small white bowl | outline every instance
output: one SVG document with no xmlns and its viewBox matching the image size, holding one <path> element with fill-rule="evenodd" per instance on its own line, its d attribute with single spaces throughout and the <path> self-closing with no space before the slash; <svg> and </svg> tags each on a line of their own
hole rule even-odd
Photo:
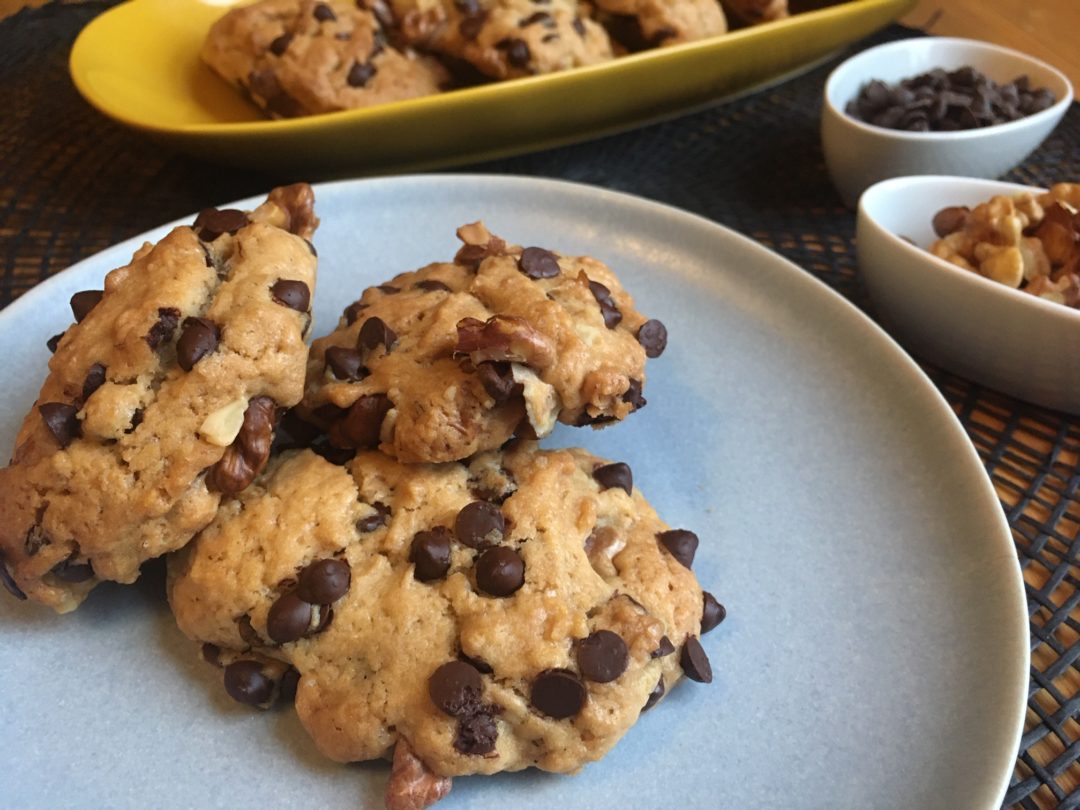
<svg viewBox="0 0 1080 810">
<path fill-rule="evenodd" d="M 920 176 L 891 179 L 878 183 L 864 193 L 859 202 L 856 239 L 858 261 L 863 281 L 885 325 L 908 350 L 961 376 L 1035 404 L 1080 415 L 1080 311 L 1011 288 L 933 256 L 927 250 L 936 238 L 931 223 L 934 214 L 944 207 L 958 205 L 973 207 L 995 195 L 1044 190 L 1020 185 L 960 177 Z"/>
<path fill-rule="evenodd" d="M 984 42 L 954 38 L 928 37 L 902 40 L 871 48 L 850 58 L 837 67 L 826 81 L 822 117 L 822 138 L 827 170 L 846 205 L 853 208 L 861 192 L 879 180 L 908 175 L 943 174 L 990 178 L 998 177 L 1025 159 L 1053 131 L 1072 101 L 1073 89 L 1067 78 L 1052 66 L 1017 51 Z M 847 103 L 856 98 L 863 84 L 877 78 L 890 84 L 936 69 L 954 70 L 968 64 L 1000 84 L 1028 74 L 1033 88 L 1050 88 L 1058 101 L 1046 110 L 1009 123 L 971 130 L 948 132 L 912 132 L 886 129 L 859 121 L 844 112 Z"/>
</svg>

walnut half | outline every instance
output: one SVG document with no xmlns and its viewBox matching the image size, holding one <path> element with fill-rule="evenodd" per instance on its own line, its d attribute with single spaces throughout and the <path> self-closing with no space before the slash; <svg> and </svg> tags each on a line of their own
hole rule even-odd
<svg viewBox="0 0 1080 810">
<path fill-rule="evenodd" d="M 392 768 L 385 795 L 385 810 L 423 810 L 443 798 L 450 792 L 452 780 L 435 774 L 418 758 L 404 739 L 399 738 L 394 751 Z"/>
<path fill-rule="evenodd" d="M 520 363 L 534 369 L 544 370 L 555 363 L 555 347 L 550 338 L 535 329 L 526 319 L 516 316 L 494 315 L 485 322 L 472 318 L 465 318 L 457 323 L 458 340 L 455 350 L 457 354 L 468 355 L 474 366 L 490 361 Z"/>
<path fill-rule="evenodd" d="M 206 476 L 206 484 L 209 489 L 228 494 L 238 493 L 248 486 L 265 465 L 268 459 L 277 419 L 277 405 L 270 397 L 261 396 L 251 399 L 244 413 L 242 425 L 235 439 L 225 452 L 221 460 L 211 467 Z"/>
</svg>

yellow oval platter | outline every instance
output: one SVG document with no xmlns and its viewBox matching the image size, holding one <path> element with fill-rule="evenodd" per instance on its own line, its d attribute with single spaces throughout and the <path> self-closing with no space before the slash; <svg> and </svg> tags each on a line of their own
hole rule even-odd
<svg viewBox="0 0 1080 810">
<path fill-rule="evenodd" d="M 95 18 L 77 38 L 70 57 L 70 72 L 79 91 L 93 106 L 119 122 L 147 132 L 172 148 L 227 165 L 324 176 L 426 169 L 498 157 L 580 141 L 670 117 L 767 82 L 809 64 L 889 23 L 910 9 L 915 0 L 855 0 L 705 40 L 635 54 L 590 67 L 484 85 L 368 108 L 287 120 L 269 120 L 199 60 L 199 48 L 211 24 L 237 0 L 131 0 Z"/>
</svg>

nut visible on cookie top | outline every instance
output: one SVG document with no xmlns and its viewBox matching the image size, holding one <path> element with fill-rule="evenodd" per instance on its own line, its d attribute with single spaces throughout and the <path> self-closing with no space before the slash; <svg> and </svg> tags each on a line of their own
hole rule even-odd
<svg viewBox="0 0 1080 810">
<path fill-rule="evenodd" d="M 299 414 L 328 433 L 331 445 L 345 449 L 380 449 L 408 463 L 453 461 L 498 447 L 514 435 L 541 439 L 558 423 L 599 426 L 621 420 L 644 405 L 645 361 L 663 354 L 668 332 L 661 322 L 641 314 L 613 271 L 596 259 L 561 255 L 542 247 L 509 245 L 477 222 L 458 229 L 463 245 L 452 262 L 432 264 L 366 290 L 359 300 L 347 306 L 336 331 L 314 342 L 308 365 L 307 389 Z"/>
<path fill-rule="evenodd" d="M 206 209 L 191 226 L 177 227 L 156 244 L 140 247 L 130 264 L 108 273 L 103 290 L 79 292 L 71 300 L 76 323 L 49 345 L 55 350 L 39 398 L 21 426 L 10 466 L 0 471 L 0 580 L 14 596 L 36 600 L 63 612 L 74 609 L 99 581 L 133 582 L 142 562 L 181 547 L 215 516 L 222 493 L 237 492 L 253 479 L 267 459 L 279 408 L 289 407 L 301 399 L 306 351 L 304 340 L 312 322 L 308 304 L 315 280 L 316 260 L 310 241 L 317 225 L 310 186 L 299 184 L 275 189 L 255 211 Z M 287 301 L 274 291 L 291 290 Z"/>
<path fill-rule="evenodd" d="M 224 667 L 224 687 L 240 702 L 263 707 L 295 686 L 295 704 L 300 720 L 324 755 L 341 762 L 394 757 L 387 807 L 408 807 L 407 798 L 430 802 L 449 791 L 449 777 L 531 767 L 568 774 L 599 758 L 684 675 L 696 681 L 711 681 L 711 666 L 698 638 L 723 620 L 723 607 L 696 582 L 689 532 L 669 529 L 623 475 L 614 486 L 606 463 L 581 450 L 539 450 L 533 442 L 517 442 L 505 450 L 483 453 L 466 464 L 404 465 L 378 452 L 360 452 L 343 467 L 303 450 L 281 455 L 187 547 L 169 559 L 168 593 L 179 627 Z"/>
</svg>

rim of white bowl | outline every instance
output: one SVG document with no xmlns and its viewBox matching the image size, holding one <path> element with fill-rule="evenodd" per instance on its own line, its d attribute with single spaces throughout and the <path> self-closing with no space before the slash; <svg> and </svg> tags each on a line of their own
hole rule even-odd
<svg viewBox="0 0 1080 810">
<path fill-rule="evenodd" d="M 857 53 L 834 68 L 827 78 L 823 94 L 825 107 L 854 127 L 868 134 L 914 142 L 927 141 L 958 141 L 992 137 L 999 133 L 1009 132 L 1027 126 L 1034 126 L 1051 118 L 1063 115 L 1075 95 L 1073 86 L 1065 74 L 1052 65 L 1021 51 L 981 40 L 953 37 L 927 37 L 914 39 L 917 43 L 926 41 L 946 46 L 954 45 L 973 46 L 992 53 L 1009 55 L 1047 72 L 1054 76 L 1066 90 L 1051 107 L 1034 114 L 1010 122 L 967 130 L 919 132 L 891 129 L 874 125 L 858 120 L 832 102 L 834 87 L 840 76 L 871 56 L 889 50 L 900 50 L 911 45 L 914 40 L 906 39 L 882 44 Z M 938 66 L 930 65 L 923 70 L 928 71 Z"/>
<path fill-rule="evenodd" d="M 914 175 L 887 179 L 874 184 L 861 195 L 858 204 L 858 216 L 872 223 L 888 236 L 896 246 L 925 260 L 927 264 L 953 274 L 954 278 L 961 279 L 988 294 L 1004 295 L 1006 299 L 1041 309 L 1047 316 L 1059 318 L 1069 322 L 1080 322 L 1080 310 L 1024 292 L 960 267 L 936 256 L 927 249 L 914 245 L 885 225 L 870 213 L 866 201 L 870 196 L 886 196 L 895 191 L 895 186 L 949 184 L 958 184 L 992 186 L 1003 192 L 1017 193 L 1024 190 L 1042 194 L 1048 189 L 989 179 L 942 175 Z"/>
</svg>

